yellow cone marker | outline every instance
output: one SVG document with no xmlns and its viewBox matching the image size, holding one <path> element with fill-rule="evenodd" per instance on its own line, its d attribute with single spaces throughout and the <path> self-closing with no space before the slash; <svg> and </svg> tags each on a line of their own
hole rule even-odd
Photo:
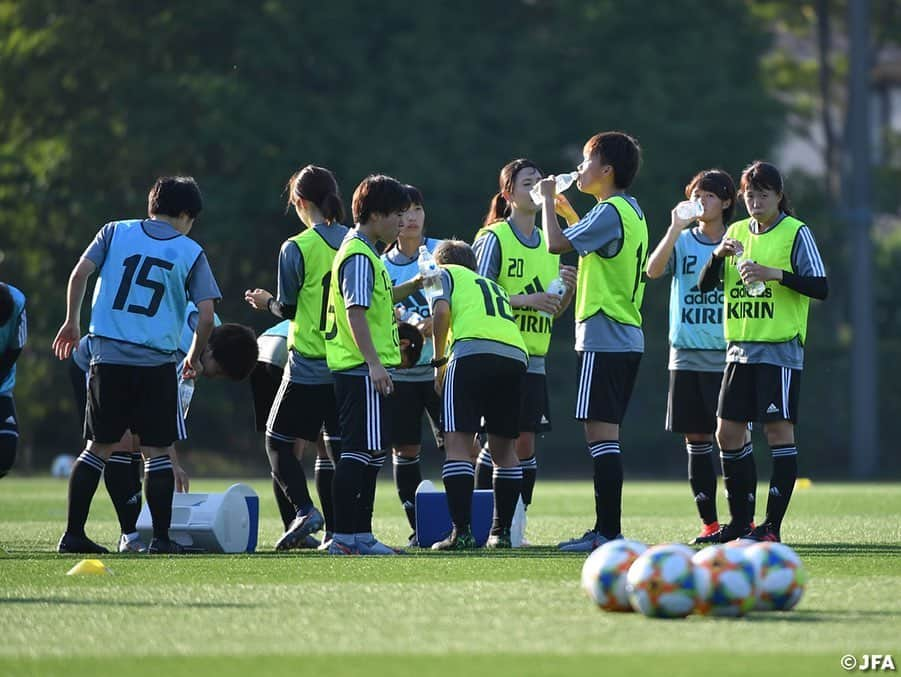
<svg viewBox="0 0 901 677">
<path fill-rule="evenodd" d="M 812 480 L 809 478 L 804 478 L 798 477 L 795 482 L 795 489 L 808 489 L 812 487 Z"/>
<path fill-rule="evenodd" d="M 111 574 L 111 572 L 99 559 L 84 559 L 80 561 L 67 572 L 67 575 L 96 575 Z"/>
</svg>

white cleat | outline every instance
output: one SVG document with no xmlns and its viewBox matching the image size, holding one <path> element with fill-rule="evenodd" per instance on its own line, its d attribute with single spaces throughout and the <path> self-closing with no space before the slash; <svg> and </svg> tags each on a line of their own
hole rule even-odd
<svg viewBox="0 0 901 677">
<path fill-rule="evenodd" d="M 130 540 L 128 538 L 125 534 L 121 534 L 118 546 L 118 553 L 136 553 L 143 554 L 147 552 L 147 546 L 138 538 Z"/>
</svg>

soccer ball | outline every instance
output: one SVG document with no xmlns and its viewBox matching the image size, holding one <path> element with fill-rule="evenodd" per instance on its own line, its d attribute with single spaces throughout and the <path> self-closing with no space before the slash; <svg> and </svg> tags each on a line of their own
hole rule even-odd
<svg viewBox="0 0 901 677">
<path fill-rule="evenodd" d="M 795 607 L 802 597 L 807 581 L 807 575 L 800 559 L 794 551 L 784 544 L 772 542 L 760 542 L 744 550 L 745 555 L 755 567 L 757 577 L 758 595 L 755 610 L 775 610 L 786 611 Z"/>
<path fill-rule="evenodd" d="M 621 539 L 609 541 L 591 553 L 583 565 L 581 579 L 582 588 L 591 599 L 601 608 L 608 611 L 631 611 L 626 589 L 626 575 L 630 567 L 637 557 L 647 550 L 647 546 L 638 542 Z"/>
<path fill-rule="evenodd" d="M 747 548 L 727 547 L 723 545 L 716 545 L 702 549 L 692 559 L 694 566 L 698 597 L 697 611 L 703 615 L 724 616 L 742 616 L 754 609 L 756 601 L 756 569 L 746 555 Z"/>
<path fill-rule="evenodd" d="M 70 475 L 74 464 L 76 460 L 73 456 L 66 454 L 60 454 L 53 459 L 50 472 L 52 477 L 59 478 L 68 478 Z"/>
<path fill-rule="evenodd" d="M 628 571 L 626 587 L 631 606 L 636 610 L 647 616 L 667 618 L 678 618 L 687 616 L 694 610 L 696 603 L 696 587 L 692 561 L 681 545 L 658 545 L 649 549 L 637 558 Z"/>
</svg>

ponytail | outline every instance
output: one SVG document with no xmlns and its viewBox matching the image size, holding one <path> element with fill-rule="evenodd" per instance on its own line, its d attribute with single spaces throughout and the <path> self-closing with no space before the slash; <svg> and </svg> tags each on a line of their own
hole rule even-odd
<svg viewBox="0 0 901 677">
<path fill-rule="evenodd" d="M 789 202 L 788 196 L 783 191 L 782 197 L 779 203 L 779 210 L 789 216 L 794 216 L 794 212 Z"/>
<path fill-rule="evenodd" d="M 498 192 L 492 199 L 487 213 L 484 219 L 483 227 L 490 225 L 508 216 L 510 212 L 510 208 L 509 204 L 502 193 Z"/>
<path fill-rule="evenodd" d="M 344 206 L 339 196 L 332 192 L 325 195 L 321 203 L 317 205 L 325 218 L 331 224 L 343 222 L 345 217 Z"/>
</svg>

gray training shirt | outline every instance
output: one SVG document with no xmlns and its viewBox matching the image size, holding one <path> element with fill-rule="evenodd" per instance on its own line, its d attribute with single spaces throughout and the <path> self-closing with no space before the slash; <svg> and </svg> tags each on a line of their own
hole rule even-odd
<svg viewBox="0 0 901 677">
<path fill-rule="evenodd" d="M 577 253 L 582 257 L 589 256 L 597 252 L 609 257 L 619 252 L 624 238 L 622 223 L 618 212 L 610 203 L 599 203 L 583 216 L 579 222 L 564 230 L 563 234 Z M 575 350 L 587 352 L 644 352 L 644 336 L 641 328 L 620 323 L 608 317 L 602 311 L 581 322 L 576 322 Z M 634 197 L 624 194 L 620 195 L 641 215 L 641 210 Z"/>
<path fill-rule="evenodd" d="M 289 239 L 284 242 L 280 250 L 278 268 L 277 301 L 283 305 L 293 306 L 297 304 L 298 294 L 302 288 L 305 275 L 303 255 L 297 243 Z M 325 359 L 307 358 L 291 348 L 288 352 L 288 361 L 285 367 L 283 378 L 295 383 L 310 385 L 330 384 L 334 381 Z M 339 224 L 316 224 L 313 228 L 325 241 L 331 247 L 337 251 L 349 230 L 346 226 Z"/>
<path fill-rule="evenodd" d="M 89 348 L 92 363 L 100 363 L 123 364 L 135 366 L 155 366 L 178 361 L 177 353 L 168 354 L 143 346 L 113 339 L 91 336 Z M 204 253 L 201 253 L 191 270 L 186 281 L 188 299 L 196 304 L 206 300 L 218 301 L 222 296 Z M 98 270 L 102 267 L 114 233 L 115 223 L 109 223 L 102 228 L 81 256 L 96 264 Z M 163 239 L 174 237 L 179 233 L 168 223 L 147 218 L 144 222 L 145 232 L 152 237 Z"/>
</svg>

